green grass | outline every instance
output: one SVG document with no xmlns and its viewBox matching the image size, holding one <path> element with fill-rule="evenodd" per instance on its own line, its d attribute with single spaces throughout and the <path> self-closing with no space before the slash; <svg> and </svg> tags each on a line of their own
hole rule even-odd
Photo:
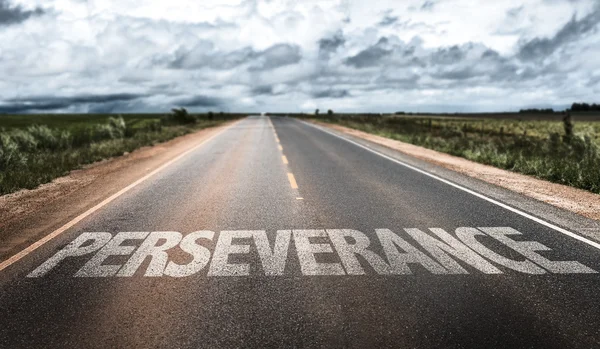
<svg viewBox="0 0 600 349">
<path fill-rule="evenodd" d="M 303 116 L 325 122 L 333 123 L 443 152 L 478 162 L 587 190 L 600 194 L 600 122 L 574 122 L 574 134 L 570 137 L 566 135 L 563 121 L 523 121 L 507 119 L 435 118 L 363 115 L 324 115 L 316 118 L 312 116 Z"/>
<path fill-rule="evenodd" d="M 31 189 L 48 182 L 86 164 L 124 154 L 141 147 L 166 141 L 197 130 L 218 125 L 222 123 L 243 116 L 238 114 L 194 115 L 183 125 L 172 118 L 157 114 L 128 114 L 116 117 L 105 115 L 83 115 L 59 114 L 57 115 L 0 115 L 0 195 L 11 193 L 23 188 Z"/>
</svg>

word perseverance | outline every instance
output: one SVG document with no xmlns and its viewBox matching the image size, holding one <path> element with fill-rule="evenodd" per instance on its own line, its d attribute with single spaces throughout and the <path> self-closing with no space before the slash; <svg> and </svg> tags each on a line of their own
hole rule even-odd
<svg viewBox="0 0 600 349">
<path fill-rule="evenodd" d="M 433 274 L 469 274 L 466 266 L 485 274 L 502 274 L 501 267 L 527 274 L 565 273 L 597 273 L 592 269 L 576 261 L 552 261 L 536 252 L 551 250 L 540 242 L 515 240 L 510 237 L 522 234 L 511 227 L 493 227 L 481 228 L 463 227 L 455 230 L 455 237 L 441 228 L 430 228 L 432 235 L 415 228 L 404 229 L 404 234 L 397 234 L 387 229 L 376 229 L 373 236 L 377 238 L 379 245 L 372 245 L 368 235 L 357 230 L 341 229 L 313 230 L 278 230 L 272 247 L 265 230 L 245 231 L 222 231 L 219 235 L 212 254 L 207 245 L 213 245 L 216 234 L 212 231 L 197 231 L 184 236 L 178 232 L 120 232 L 115 235 L 105 232 L 88 232 L 82 234 L 29 274 L 28 277 L 41 277 L 67 259 L 96 253 L 75 273 L 75 277 L 132 277 L 146 261 L 147 265 L 143 275 L 150 277 L 185 277 L 193 275 L 207 267 L 207 276 L 247 276 L 251 274 L 251 254 L 257 255 L 261 269 L 256 266 L 255 271 L 262 270 L 260 275 L 281 276 L 286 270 L 291 241 L 295 247 L 300 271 L 304 275 L 362 275 L 375 272 L 380 275 L 401 275 L 414 273 L 413 267 L 418 266 Z M 504 253 L 497 252 L 482 242 L 483 238 L 492 238 L 492 245 L 501 246 Z M 114 256 L 126 256 L 127 261 L 123 263 L 114 263 Z M 187 263 L 179 264 L 172 257 L 182 257 Z M 138 248 L 130 244 L 132 240 L 142 241 Z M 417 244 L 412 244 L 407 241 L 408 236 Z M 325 258 L 336 262 L 324 262 Z"/>
</svg>

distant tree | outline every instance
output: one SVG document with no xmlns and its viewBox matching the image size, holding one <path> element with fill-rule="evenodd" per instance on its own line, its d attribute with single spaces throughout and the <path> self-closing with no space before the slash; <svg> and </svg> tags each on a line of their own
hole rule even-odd
<svg viewBox="0 0 600 349">
<path fill-rule="evenodd" d="M 327 112 L 328 115 L 331 116 L 334 114 L 333 110 L 329 109 Z"/>
<path fill-rule="evenodd" d="M 181 124 L 194 123 L 197 121 L 195 116 L 188 113 L 186 109 L 182 107 L 178 109 L 173 107 L 171 116 L 174 121 Z"/>
<path fill-rule="evenodd" d="M 209 111 L 207 115 L 208 119 L 212 121 L 214 118 L 214 113 L 211 111 Z"/>
<path fill-rule="evenodd" d="M 571 106 L 571 111 L 581 112 L 594 111 L 600 111 L 600 105 L 593 103 L 595 104 L 581 103 L 573 103 L 572 108 Z"/>
<path fill-rule="evenodd" d="M 531 109 L 522 109 L 518 112 L 521 113 L 554 113 L 554 110 L 551 108 L 545 109 L 541 109 L 533 108 Z"/>
<path fill-rule="evenodd" d="M 318 116 L 319 114 L 319 109 L 316 109 L 315 111 L 315 115 Z"/>
</svg>

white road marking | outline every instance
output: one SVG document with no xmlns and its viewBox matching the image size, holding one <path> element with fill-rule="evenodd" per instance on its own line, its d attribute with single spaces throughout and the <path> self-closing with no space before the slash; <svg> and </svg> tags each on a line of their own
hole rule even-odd
<svg viewBox="0 0 600 349">
<path fill-rule="evenodd" d="M 230 129 L 243 120 L 239 120 L 224 128 L 220 131 L 207 138 L 197 145 L 181 154 L 124 188 L 104 200 L 54 231 L 1 263 L 0 264 L 0 272 L 26 256 L 65 231 L 69 229 L 90 215 L 108 204 L 143 182 L 187 155 L 196 150 L 208 142 Z"/>
<path fill-rule="evenodd" d="M 270 240 L 265 230 L 223 231 L 219 234 L 211 260 L 211 249 L 198 243 L 200 239 L 212 242 L 215 235 L 212 231 L 193 232 L 185 236 L 178 232 L 121 232 L 113 236 L 107 232 L 84 233 L 29 274 L 30 278 L 42 277 L 67 260 L 85 264 L 75 273 L 74 277 L 132 277 L 149 258 L 145 272 L 137 274 L 149 277 L 182 277 L 191 276 L 201 271 L 209 264 L 207 277 L 264 275 L 269 276 L 281 276 L 285 274 L 290 245 L 295 247 L 299 263 L 287 268 L 287 273 L 300 273 L 307 276 L 324 275 L 412 275 L 414 265 L 419 265 L 432 274 L 442 275 L 478 273 L 495 274 L 504 273 L 496 265 L 525 274 L 596 274 L 596 271 L 576 261 L 552 261 L 535 252 L 552 250 L 536 241 L 513 240 L 508 235 L 522 235 L 511 227 L 462 227 L 455 230 L 454 236 L 439 228 L 430 228 L 428 233 L 415 228 L 407 228 L 397 232 L 386 229 L 377 229 L 370 236 L 360 231 L 347 229 L 307 230 L 278 230 Z M 180 260 L 182 253 L 192 257 L 187 264 L 181 265 L 169 260 L 173 256 Z M 128 260 L 116 263 L 112 256 L 129 256 Z M 87 262 L 81 262 L 81 256 L 94 254 Z M 492 250 L 499 248 L 499 242 L 502 254 Z M 262 265 L 262 269 L 252 263 Z M 293 235 L 294 245 L 290 244 Z M 462 266 L 472 267 L 468 270 Z"/>
<path fill-rule="evenodd" d="M 298 254 L 301 270 L 304 275 L 345 275 L 345 271 L 342 267 L 341 263 L 320 263 L 316 261 L 315 254 L 333 254 L 334 252 L 330 244 L 320 243 L 314 243 L 310 242 L 309 238 L 327 237 L 327 232 L 324 230 L 293 230 L 294 241 Z"/>
<path fill-rule="evenodd" d="M 216 246 L 208 274 L 210 276 L 247 276 L 250 272 L 250 266 L 246 263 L 229 263 L 228 261 L 230 254 L 246 254 L 250 253 L 250 245 L 241 243 L 235 244 L 233 243 L 233 239 L 247 239 L 253 237 L 253 231 L 223 231 L 220 235 Z"/>
<path fill-rule="evenodd" d="M 369 151 L 380 156 L 405 167 L 420 173 L 444 183 L 466 192 L 512 212 L 536 222 L 563 234 L 585 243 L 600 250 L 600 243 L 591 240 L 541 219 L 518 209 L 514 208 L 496 200 L 445 179 L 421 169 L 389 156 L 371 148 L 347 138 L 307 122 L 301 120 L 297 120 L 306 125 L 343 140 Z"/>
</svg>

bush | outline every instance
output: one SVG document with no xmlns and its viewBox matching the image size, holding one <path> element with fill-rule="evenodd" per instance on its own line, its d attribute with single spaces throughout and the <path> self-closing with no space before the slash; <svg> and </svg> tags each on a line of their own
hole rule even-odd
<svg viewBox="0 0 600 349">
<path fill-rule="evenodd" d="M 27 161 L 26 153 L 20 151 L 19 146 L 9 135 L 3 132 L 0 136 L 0 171 L 4 172 L 8 169 L 18 167 L 21 165 L 25 165 Z"/>
<path fill-rule="evenodd" d="M 126 132 L 127 127 L 123 118 L 119 116 L 118 118 L 109 117 L 107 124 L 98 124 L 93 127 L 91 137 L 88 142 L 89 143 L 96 141 L 106 140 L 113 139 L 119 139 L 124 137 Z"/>
<path fill-rule="evenodd" d="M 108 122 L 108 123 L 113 130 L 113 133 L 114 137 L 112 138 L 120 138 L 124 137 L 126 129 L 126 124 L 122 116 L 118 116 L 117 118 L 109 117 Z"/>
<path fill-rule="evenodd" d="M 10 133 L 10 137 L 18 146 L 21 151 L 30 152 L 35 151 L 38 147 L 38 142 L 32 134 L 25 130 L 16 130 Z"/>
<path fill-rule="evenodd" d="M 59 142 L 53 131 L 45 125 L 34 125 L 28 128 L 27 132 L 36 140 L 38 149 L 59 149 Z"/>
</svg>

